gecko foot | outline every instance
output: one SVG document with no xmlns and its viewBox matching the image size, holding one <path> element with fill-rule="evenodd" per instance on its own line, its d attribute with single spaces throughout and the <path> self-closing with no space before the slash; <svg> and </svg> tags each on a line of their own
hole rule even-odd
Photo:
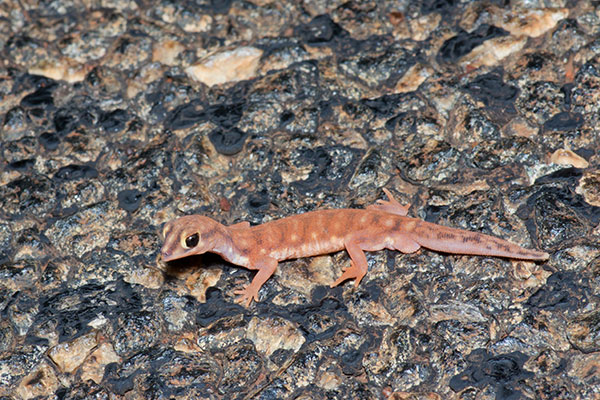
<svg viewBox="0 0 600 400">
<path fill-rule="evenodd" d="M 355 279 L 354 286 L 357 287 L 362 279 L 364 277 L 365 273 L 359 269 L 352 263 L 351 267 L 344 269 L 342 275 L 335 282 L 330 285 L 332 288 L 349 279 Z"/>
<path fill-rule="evenodd" d="M 389 190 L 383 188 L 384 193 L 386 194 L 389 200 L 384 200 L 380 199 L 376 201 L 376 204 L 371 205 L 367 206 L 367 209 L 382 211 L 403 216 L 407 216 L 410 205 L 402 205 L 394 198 Z"/>
<path fill-rule="evenodd" d="M 248 308 L 253 300 L 257 302 L 259 301 L 258 296 L 258 290 L 256 290 L 249 285 L 244 288 L 240 289 L 236 289 L 232 292 L 236 295 L 238 295 L 235 300 L 235 302 L 244 306 Z"/>
</svg>

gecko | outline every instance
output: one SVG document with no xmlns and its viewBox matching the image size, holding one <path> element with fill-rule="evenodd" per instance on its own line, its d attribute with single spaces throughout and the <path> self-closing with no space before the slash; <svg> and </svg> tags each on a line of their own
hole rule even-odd
<svg viewBox="0 0 600 400">
<path fill-rule="evenodd" d="M 249 307 L 253 300 L 259 302 L 259 291 L 264 283 L 273 275 L 280 261 L 326 254 L 346 250 L 350 257 L 350 266 L 343 269 L 342 275 L 330 285 L 334 287 L 349 279 L 354 279 L 354 286 L 358 286 L 368 269 L 365 251 L 376 251 L 384 249 L 396 250 L 405 253 L 414 253 L 422 247 L 439 252 L 458 254 L 502 257 L 522 260 L 543 261 L 549 259 L 549 254 L 542 251 L 526 249 L 508 241 L 485 234 L 443 226 L 407 216 L 409 207 L 401 205 L 388 190 L 384 188 L 388 201 L 380 200 L 364 209 L 330 209 L 313 211 L 284 218 L 253 226 L 247 221 L 228 226 L 202 215 L 182 216 L 165 224 L 162 231 L 164 242 L 161 251 L 162 261 L 167 262 L 208 252 L 217 254 L 230 263 L 257 271 L 250 284 L 243 288 L 234 290 L 237 302 Z"/>
</svg>

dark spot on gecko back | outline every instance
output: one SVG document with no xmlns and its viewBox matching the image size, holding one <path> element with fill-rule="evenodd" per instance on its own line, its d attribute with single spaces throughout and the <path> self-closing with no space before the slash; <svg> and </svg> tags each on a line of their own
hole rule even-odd
<svg viewBox="0 0 600 400">
<path fill-rule="evenodd" d="M 497 248 L 503 251 L 509 252 L 513 252 L 513 251 L 512 247 L 508 244 L 498 241 L 500 240 L 494 239 L 496 240 L 492 240 L 492 241 Z"/>
<path fill-rule="evenodd" d="M 377 213 L 374 213 L 372 216 L 371 225 L 376 227 L 380 225 L 381 221 L 381 215 Z"/>
<path fill-rule="evenodd" d="M 264 239 L 262 235 L 254 235 L 253 238 L 254 243 L 256 248 L 262 249 L 264 245 Z"/>
<path fill-rule="evenodd" d="M 455 240 L 456 236 L 454 233 L 446 231 L 438 231 L 436 234 L 437 239 L 441 239 Z"/>
<path fill-rule="evenodd" d="M 482 242 L 482 236 L 477 234 L 465 234 L 462 239 L 463 243 L 470 243 L 468 242 L 476 243 L 478 244 Z"/>
</svg>

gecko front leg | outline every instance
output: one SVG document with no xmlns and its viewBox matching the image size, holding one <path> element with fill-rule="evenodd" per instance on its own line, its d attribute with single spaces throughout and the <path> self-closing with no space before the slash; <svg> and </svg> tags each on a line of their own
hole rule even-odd
<svg viewBox="0 0 600 400">
<path fill-rule="evenodd" d="M 243 305 L 248 308 L 253 300 L 257 302 L 259 301 L 259 291 L 263 284 L 272 276 L 276 269 L 278 263 L 276 259 L 269 257 L 265 257 L 257 260 L 251 260 L 249 264 L 246 268 L 258 270 L 251 283 L 244 288 L 234 290 L 234 294 L 239 295 L 234 301 Z"/>
</svg>

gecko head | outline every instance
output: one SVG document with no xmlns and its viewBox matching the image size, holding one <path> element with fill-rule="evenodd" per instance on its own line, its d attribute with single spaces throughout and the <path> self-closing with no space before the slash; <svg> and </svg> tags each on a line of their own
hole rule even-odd
<svg viewBox="0 0 600 400">
<path fill-rule="evenodd" d="M 221 224 L 207 217 L 196 215 L 191 215 L 178 218 L 165 224 L 162 231 L 164 242 L 161 251 L 161 256 L 164 262 L 168 262 L 192 255 L 202 254 L 212 250 L 214 246 L 216 234 L 220 231 Z"/>
</svg>

